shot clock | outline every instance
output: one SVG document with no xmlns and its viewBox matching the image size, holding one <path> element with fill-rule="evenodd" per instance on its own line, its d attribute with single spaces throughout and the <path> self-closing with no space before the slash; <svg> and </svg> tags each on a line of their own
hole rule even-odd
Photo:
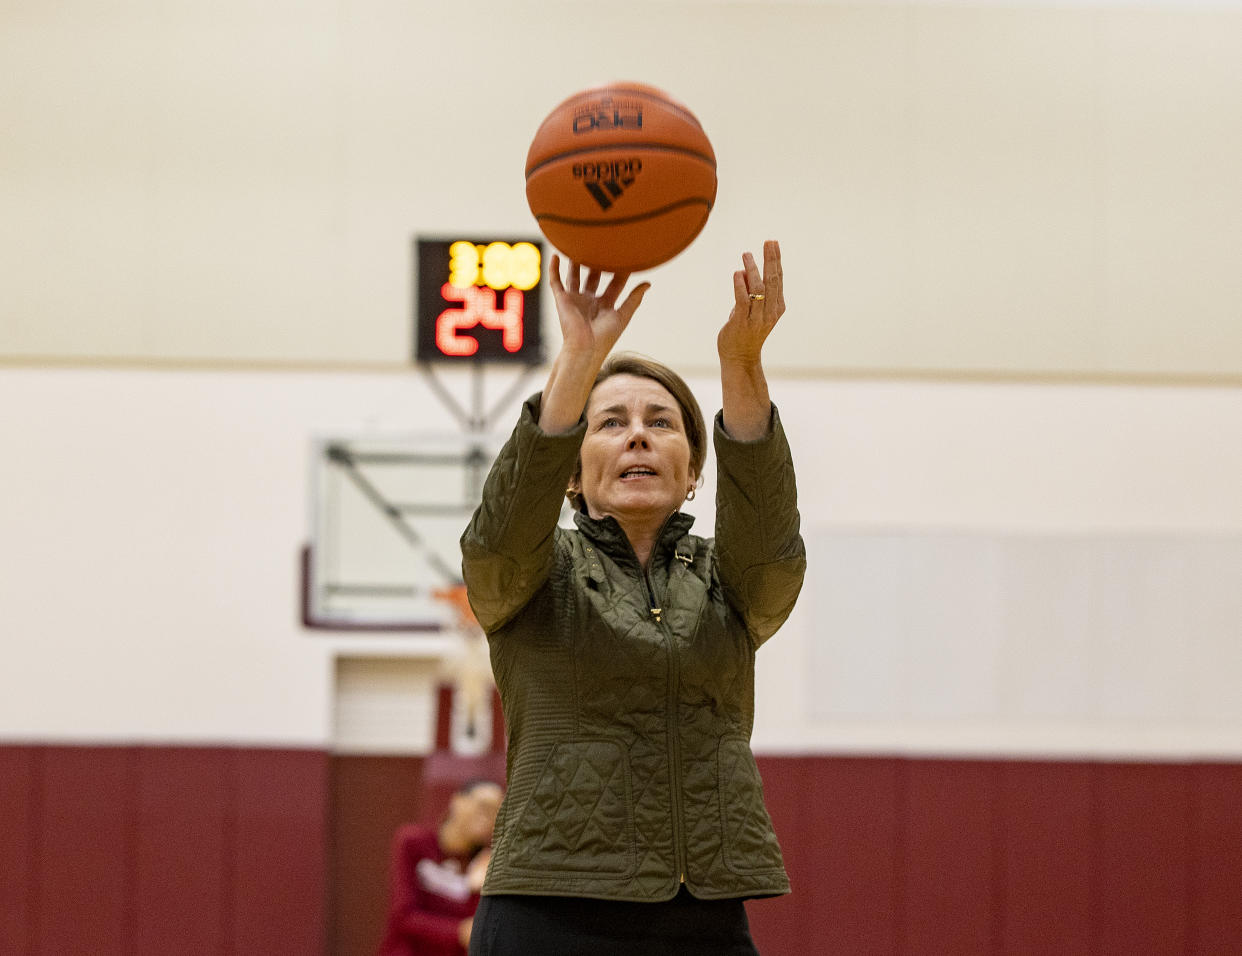
<svg viewBox="0 0 1242 956">
<path fill-rule="evenodd" d="M 420 362 L 456 363 L 511 362 L 533 365 L 542 362 L 540 289 L 543 261 L 542 242 L 523 239 L 419 239 L 416 244 L 418 284 L 415 347 L 415 359 Z"/>
</svg>

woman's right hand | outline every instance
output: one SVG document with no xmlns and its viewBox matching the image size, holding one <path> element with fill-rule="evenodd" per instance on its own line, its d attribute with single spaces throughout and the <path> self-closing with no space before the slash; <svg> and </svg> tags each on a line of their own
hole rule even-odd
<svg viewBox="0 0 1242 956">
<path fill-rule="evenodd" d="M 634 315 L 650 285 L 646 281 L 633 288 L 618 307 L 617 301 L 630 277 L 630 273 L 615 273 L 602 292 L 597 291 L 604 275 L 601 271 L 591 268 L 583 275 L 583 269 L 578 263 L 570 262 L 563 281 L 560 256 L 555 254 L 551 258 L 550 283 L 559 318 L 563 341 L 562 351 L 577 356 L 589 356 L 599 364 L 605 359 Z"/>
<path fill-rule="evenodd" d="M 617 301 L 630 277 L 630 273 L 614 273 L 602 293 L 597 292 L 603 275 L 598 269 L 588 269 L 584 278 L 582 266 L 569 262 L 565 279 L 561 275 L 561 258 L 554 254 L 550 263 L 550 283 L 557 309 L 562 333 L 562 346 L 549 374 L 543 393 L 538 425 L 547 434 L 558 434 L 567 431 L 577 423 L 585 407 L 596 375 L 638 308 L 651 283 L 643 282 L 633 288 L 618 306 Z"/>
</svg>

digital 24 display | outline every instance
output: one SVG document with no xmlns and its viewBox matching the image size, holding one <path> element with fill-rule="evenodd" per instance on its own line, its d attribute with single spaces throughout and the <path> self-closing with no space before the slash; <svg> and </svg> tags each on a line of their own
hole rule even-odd
<svg viewBox="0 0 1242 956">
<path fill-rule="evenodd" d="M 493 362 L 541 363 L 543 357 L 540 330 L 543 253 L 541 241 L 522 239 L 419 239 L 416 244 L 417 284 L 415 359 L 420 362 L 462 363 Z"/>
</svg>

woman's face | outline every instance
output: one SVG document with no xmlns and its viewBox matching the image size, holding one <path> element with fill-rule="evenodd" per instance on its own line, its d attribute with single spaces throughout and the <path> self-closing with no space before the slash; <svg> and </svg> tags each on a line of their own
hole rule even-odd
<svg viewBox="0 0 1242 956">
<path fill-rule="evenodd" d="M 606 379 L 593 389 L 586 408 L 587 430 L 581 449 L 581 491 L 589 514 L 597 519 L 610 514 L 624 526 L 629 521 L 662 521 L 682 504 L 698 477 L 690 472 L 690 448 L 679 406 L 669 390 L 650 378 L 621 373 Z"/>
</svg>

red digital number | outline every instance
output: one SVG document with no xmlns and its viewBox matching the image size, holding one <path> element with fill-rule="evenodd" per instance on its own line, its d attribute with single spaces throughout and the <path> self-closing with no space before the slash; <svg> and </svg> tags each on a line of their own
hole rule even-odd
<svg viewBox="0 0 1242 956">
<path fill-rule="evenodd" d="M 513 354 L 521 349 L 524 341 L 524 297 L 521 291 L 511 288 L 505 291 L 501 309 L 496 307 L 497 293 L 489 288 L 470 286 L 462 288 L 446 283 L 441 287 L 441 296 L 446 301 L 463 303 L 462 307 L 444 310 L 437 318 L 435 332 L 436 345 L 446 356 L 461 357 L 473 355 L 479 348 L 477 339 L 460 333 L 476 326 L 501 331 L 503 348 Z"/>
</svg>

